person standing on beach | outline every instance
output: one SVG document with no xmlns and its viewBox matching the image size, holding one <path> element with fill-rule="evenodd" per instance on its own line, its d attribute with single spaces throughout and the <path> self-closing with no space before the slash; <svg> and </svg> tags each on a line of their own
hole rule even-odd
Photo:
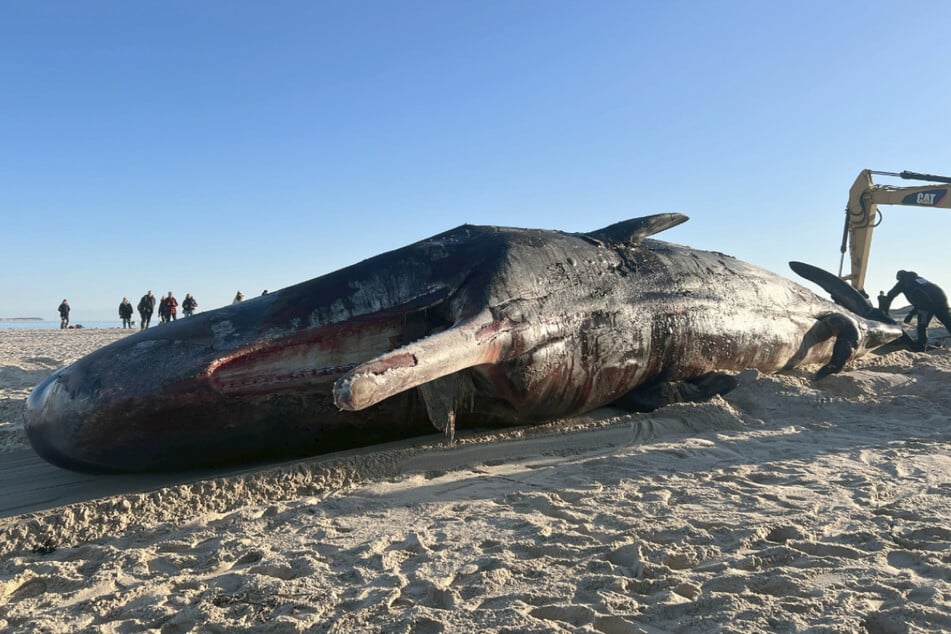
<svg viewBox="0 0 951 634">
<path fill-rule="evenodd" d="M 168 315 L 167 296 L 162 296 L 159 301 L 158 308 L 158 313 L 160 320 L 160 324 L 165 324 L 168 320 Z"/>
<path fill-rule="evenodd" d="M 165 300 L 166 304 L 166 322 L 175 321 L 177 313 L 178 302 L 170 290 Z"/>
<path fill-rule="evenodd" d="M 197 300 L 189 293 L 187 293 L 182 303 L 183 313 L 183 317 L 191 317 L 198 305 Z"/>
<path fill-rule="evenodd" d="M 122 325 L 123 329 L 132 327 L 131 322 L 131 317 L 133 313 L 133 307 L 127 297 L 123 297 L 122 302 L 120 303 L 118 308 L 119 316 L 122 321 Z"/>
<path fill-rule="evenodd" d="M 155 297 L 150 289 L 141 299 L 137 307 L 140 315 L 140 330 L 146 329 L 149 325 L 150 320 L 155 308 Z"/>
<path fill-rule="evenodd" d="M 68 327 L 69 321 L 70 306 L 69 305 L 67 299 L 64 298 L 58 308 L 59 313 L 61 318 L 61 324 L 60 328 L 65 329 Z"/>
</svg>

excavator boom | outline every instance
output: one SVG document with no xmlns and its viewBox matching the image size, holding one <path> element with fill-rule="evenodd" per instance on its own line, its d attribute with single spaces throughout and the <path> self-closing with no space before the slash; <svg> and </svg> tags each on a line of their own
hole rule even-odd
<svg viewBox="0 0 951 634">
<path fill-rule="evenodd" d="M 860 172 L 850 190 L 841 248 L 842 258 L 839 275 L 843 279 L 849 281 L 854 288 L 863 292 L 873 231 L 880 222 L 880 213 L 878 209 L 879 204 L 951 208 L 951 177 L 939 176 L 906 171 L 900 173 L 865 170 Z M 947 184 L 904 187 L 875 184 L 872 179 L 873 174 Z M 841 274 L 847 247 L 850 255 L 851 272 L 846 275 Z"/>
</svg>

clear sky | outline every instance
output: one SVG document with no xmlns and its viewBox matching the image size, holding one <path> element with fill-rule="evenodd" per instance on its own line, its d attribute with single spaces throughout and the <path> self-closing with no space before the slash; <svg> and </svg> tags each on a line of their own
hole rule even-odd
<svg viewBox="0 0 951 634">
<path fill-rule="evenodd" d="M 3 239 L 0 317 L 37 316 L 55 320 L 60 299 L 69 298 L 74 321 L 113 319 L 123 295 L 135 302 L 146 291 L 195 294 L 203 311 L 229 303 L 238 289 L 250 297 L 313 277 L 465 223 L 588 231 L 630 217 L 674 210 L 692 218 L 659 238 L 727 253 L 793 278 L 785 262 L 800 259 L 836 272 L 847 191 L 862 168 L 951 175 L 948 63 L 951 58 L 951 3 L 943 1 L 608 1 L 456 0 L 74 2 L 11 0 L 0 4 L 0 214 Z M 886 206 L 882 225 L 875 232 L 867 290 L 888 290 L 898 268 L 913 269 L 951 291 L 948 249 L 951 212 Z"/>
</svg>

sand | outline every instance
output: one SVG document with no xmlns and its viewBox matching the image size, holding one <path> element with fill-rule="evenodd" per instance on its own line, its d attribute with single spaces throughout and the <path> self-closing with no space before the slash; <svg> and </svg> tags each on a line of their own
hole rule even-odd
<svg viewBox="0 0 951 634">
<path fill-rule="evenodd" d="M 922 354 L 896 350 L 859 359 L 846 372 L 814 383 L 807 369 L 771 376 L 743 371 L 737 391 L 704 404 L 671 406 L 650 414 L 631 415 L 608 409 L 561 423 L 488 435 L 463 434 L 457 446 L 446 447 L 439 436 L 94 499 L 0 520 L 0 630 L 49 632 L 220 631 L 552 632 L 919 632 L 951 629 L 951 350 L 937 349 Z M 2 331 L 0 335 L 0 460 L 23 453 L 22 401 L 32 386 L 56 368 L 124 334 L 121 330 L 57 331 Z"/>
</svg>

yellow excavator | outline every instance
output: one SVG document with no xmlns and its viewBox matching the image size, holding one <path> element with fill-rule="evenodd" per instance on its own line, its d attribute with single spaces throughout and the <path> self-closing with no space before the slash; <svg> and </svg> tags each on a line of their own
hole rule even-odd
<svg viewBox="0 0 951 634">
<path fill-rule="evenodd" d="M 873 229 L 881 223 L 881 215 L 877 205 L 905 205 L 925 207 L 951 208 L 951 177 L 939 176 L 906 171 L 896 173 L 870 170 L 861 171 L 850 190 L 842 239 L 839 277 L 847 281 L 856 289 L 865 295 L 864 287 Z M 872 174 L 933 183 L 925 186 L 900 187 L 873 184 Z M 850 254 L 851 273 L 844 275 L 842 271 L 847 246 Z M 946 186 L 937 186 L 939 182 Z"/>
</svg>

